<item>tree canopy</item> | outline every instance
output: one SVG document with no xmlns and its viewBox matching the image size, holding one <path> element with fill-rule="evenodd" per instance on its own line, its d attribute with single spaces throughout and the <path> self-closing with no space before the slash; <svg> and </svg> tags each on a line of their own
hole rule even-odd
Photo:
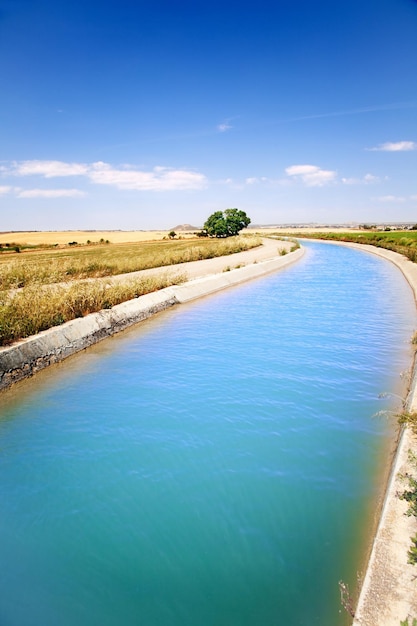
<svg viewBox="0 0 417 626">
<path fill-rule="evenodd" d="M 230 208 L 223 211 L 217 211 L 210 215 L 204 225 L 204 230 L 210 237 L 228 237 L 237 235 L 241 230 L 249 225 L 251 221 L 244 211 L 239 210 L 236 208 Z"/>
</svg>

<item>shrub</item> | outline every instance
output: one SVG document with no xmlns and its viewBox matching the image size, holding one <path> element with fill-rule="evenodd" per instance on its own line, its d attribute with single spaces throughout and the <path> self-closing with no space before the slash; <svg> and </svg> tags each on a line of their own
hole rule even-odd
<svg viewBox="0 0 417 626">
<path fill-rule="evenodd" d="M 405 425 L 409 427 L 413 432 L 417 434 L 417 412 L 412 412 L 404 411 L 398 415 L 398 423 L 401 425 Z"/>
<path fill-rule="evenodd" d="M 411 546 L 408 552 L 408 563 L 413 565 L 417 564 L 417 533 L 415 536 L 411 538 L 411 542 L 412 542 Z"/>
</svg>

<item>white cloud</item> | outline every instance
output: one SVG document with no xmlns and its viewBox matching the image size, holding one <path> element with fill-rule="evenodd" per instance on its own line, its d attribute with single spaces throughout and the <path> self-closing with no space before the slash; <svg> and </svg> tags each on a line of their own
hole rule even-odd
<svg viewBox="0 0 417 626">
<path fill-rule="evenodd" d="M 222 133 L 227 131 L 233 128 L 231 125 L 225 122 L 218 125 L 217 126 L 217 130 Z"/>
<path fill-rule="evenodd" d="M 285 169 L 287 175 L 307 175 L 312 174 L 316 172 L 320 169 L 316 166 L 308 165 L 293 165 L 295 166 L 290 166 Z"/>
<path fill-rule="evenodd" d="M 284 179 L 275 179 L 264 176 L 259 177 L 249 177 L 245 179 L 245 185 L 253 185 L 266 184 L 276 186 L 276 185 L 285 186 L 291 185 L 291 181 L 288 178 Z"/>
<path fill-rule="evenodd" d="M 0 186 L 0 195 L 4 195 L 11 192 L 12 191 L 12 187 L 8 186 Z"/>
<path fill-rule="evenodd" d="M 343 184 L 350 185 L 360 184 L 362 182 L 361 179 L 356 178 L 352 177 L 350 178 L 344 178 L 344 177 L 341 179 Z"/>
<path fill-rule="evenodd" d="M 356 177 L 348 178 L 343 178 L 341 179 L 343 184 L 349 185 L 362 184 L 369 184 L 376 183 L 380 181 L 379 177 L 368 173 L 362 178 L 354 178 Z"/>
<path fill-rule="evenodd" d="M 417 200 L 417 195 L 414 195 L 410 196 L 410 199 L 415 200 Z"/>
<path fill-rule="evenodd" d="M 234 127 L 229 123 L 235 118 L 226 118 L 222 123 L 218 124 L 216 128 L 218 132 L 223 133 L 228 131 Z"/>
<path fill-rule="evenodd" d="M 398 202 L 400 203 L 405 201 L 406 199 L 405 197 L 401 197 L 392 195 L 385 195 L 387 196 L 382 196 L 375 199 L 381 202 Z"/>
<path fill-rule="evenodd" d="M 131 190 L 148 190 L 157 191 L 180 190 L 201 189 L 206 186 L 206 176 L 195 172 L 184 170 L 177 170 L 159 166 L 150 171 L 146 172 L 132 169 L 115 169 L 108 164 L 101 162 L 93 164 L 88 174 L 91 181 L 97 184 L 112 185 L 120 189 Z"/>
<path fill-rule="evenodd" d="M 49 161 L 31 160 L 29 161 L 15 162 L 12 167 L 10 173 L 18 176 L 39 175 L 47 178 L 86 175 L 88 171 L 88 166 L 80 163 L 67 163 L 59 161 Z"/>
<path fill-rule="evenodd" d="M 85 195 L 85 193 L 79 190 L 75 189 L 31 189 L 29 190 L 22 190 L 16 195 L 20 198 L 47 198 L 70 197 L 81 197 Z"/>
<path fill-rule="evenodd" d="M 367 150 L 372 151 L 386 151 L 390 152 L 409 151 L 417 149 L 417 143 L 412 141 L 401 141 L 399 142 L 388 142 L 369 149 Z"/>
<path fill-rule="evenodd" d="M 317 166 L 311 165 L 294 165 L 286 168 L 285 170 L 286 174 L 300 180 L 307 186 L 315 186 L 320 187 L 332 182 L 336 179 L 337 174 L 335 171 L 323 170 Z"/>
<path fill-rule="evenodd" d="M 207 185 L 207 178 L 202 174 L 188 170 L 158 166 L 149 171 L 143 171 L 130 166 L 116 168 L 109 164 L 102 162 L 98 162 L 90 164 L 78 163 L 67 163 L 60 161 L 48 161 L 32 160 L 30 161 L 14 162 L 11 167 L 5 170 L 10 174 L 18 176 L 40 176 L 44 178 L 75 176 L 83 176 L 96 184 L 115 186 L 120 189 L 145 191 L 149 190 L 156 191 L 202 189 Z M 26 193 L 39 192 L 43 190 L 30 190 Z M 29 195 L 19 197 L 35 197 Z M 54 193 L 59 190 L 50 190 Z"/>
<path fill-rule="evenodd" d="M 380 181 L 380 179 L 379 177 L 368 173 L 363 177 L 363 181 L 366 183 L 375 183 Z"/>
</svg>

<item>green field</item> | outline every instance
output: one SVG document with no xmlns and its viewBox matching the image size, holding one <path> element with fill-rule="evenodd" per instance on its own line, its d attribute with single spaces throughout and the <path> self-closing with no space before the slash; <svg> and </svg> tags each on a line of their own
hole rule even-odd
<svg viewBox="0 0 417 626">
<path fill-rule="evenodd" d="M 417 230 L 409 230 L 405 231 L 373 231 L 353 232 L 321 232 L 309 233 L 304 235 L 298 233 L 296 237 L 303 238 L 352 242 L 362 244 L 367 244 L 397 252 L 405 256 L 413 262 L 417 262 Z"/>
</svg>

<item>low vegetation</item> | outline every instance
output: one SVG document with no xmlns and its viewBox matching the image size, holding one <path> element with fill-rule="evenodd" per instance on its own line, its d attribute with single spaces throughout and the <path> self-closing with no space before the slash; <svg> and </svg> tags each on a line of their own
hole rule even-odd
<svg viewBox="0 0 417 626">
<path fill-rule="evenodd" d="M 404 425 L 408 426 L 417 436 L 417 412 L 413 412 L 403 411 L 398 416 L 398 421 L 400 425 Z"/>
<path fill-rule="evenodd" d="M 320 232 L 301 234 L 297 234 L 297 237 L 304 237 L 312 239 L 352 242 L 360 244 L 367 244 L 397 252 L 405 256 L 413 262 L 417 262 L 417 230 L 408 230 L 406 231 L 378 231 L 354 232 Z"/>
<path fill-rule="evenodd" d="M 407 488 L 399 495 L 400 499 L 405 500 L 408 504 L 408 508 L 405 514 L 417 518 L 417 455 L 410 451 L 409 452 L 409 460 L 410 464 L 413 469 L 413 474 L 408 473 L 402 476 L 402 479 L 407 483 Z M 417 534 L 413 537 L 411 537 L 411 545 L 408 552 L 408 563 L 415 565 L 417 564 Z"/>
<path fill-rule="evenodd" d="M 75 283 L 69 286 L 30 286 L 14 293 L 0 296 L 0 345 L 6 345 L 16 340 L 21 339 L 66 322 L 103 309 L 108 309 L 123 302 L 174 284 L 179 284 L 186 279 L 185 274 L 173 276 L 161 275 L 143 279 L 132 280 L 116 285 L 107 285 L 100 281 L 85 282 L 80 284 Z"/>
<path fill-rule="evenodd" d="M 261 244 L 260 236 L 241 236 L 220 240 L 196 240 L 145 242 L 130 244 L 109 244 L 104 246 L 78 247 L 62 250 L 47 250 L 28 252 L 0 258 L 0 290 L 17 289 L 36 284 L 51 284 L 72 281 L 80 279 L 110 276 L 152 268 L 211 258 L 248 250 Z"/>
<path fill-rule="evenodd" d="M 261 244 L 260 237 L 231 237 L 226 240 L 198 240 L 143 242 L 132 244 L 108 244 L 100 246 L 76 246 L 63 250 L 43 249 L 0 257 L 0 345 L 5 345 L 76 318 L 107 308 L 128 300 L 186 280 L 185 273 L 169 276 L 163 273 L 147 278 L 128 279 L 116 285 L 107 284 L 101 280 L 84 280 L 130 273 L 135 271 L 178 264 L 241 252 Z"/>
</svg>

